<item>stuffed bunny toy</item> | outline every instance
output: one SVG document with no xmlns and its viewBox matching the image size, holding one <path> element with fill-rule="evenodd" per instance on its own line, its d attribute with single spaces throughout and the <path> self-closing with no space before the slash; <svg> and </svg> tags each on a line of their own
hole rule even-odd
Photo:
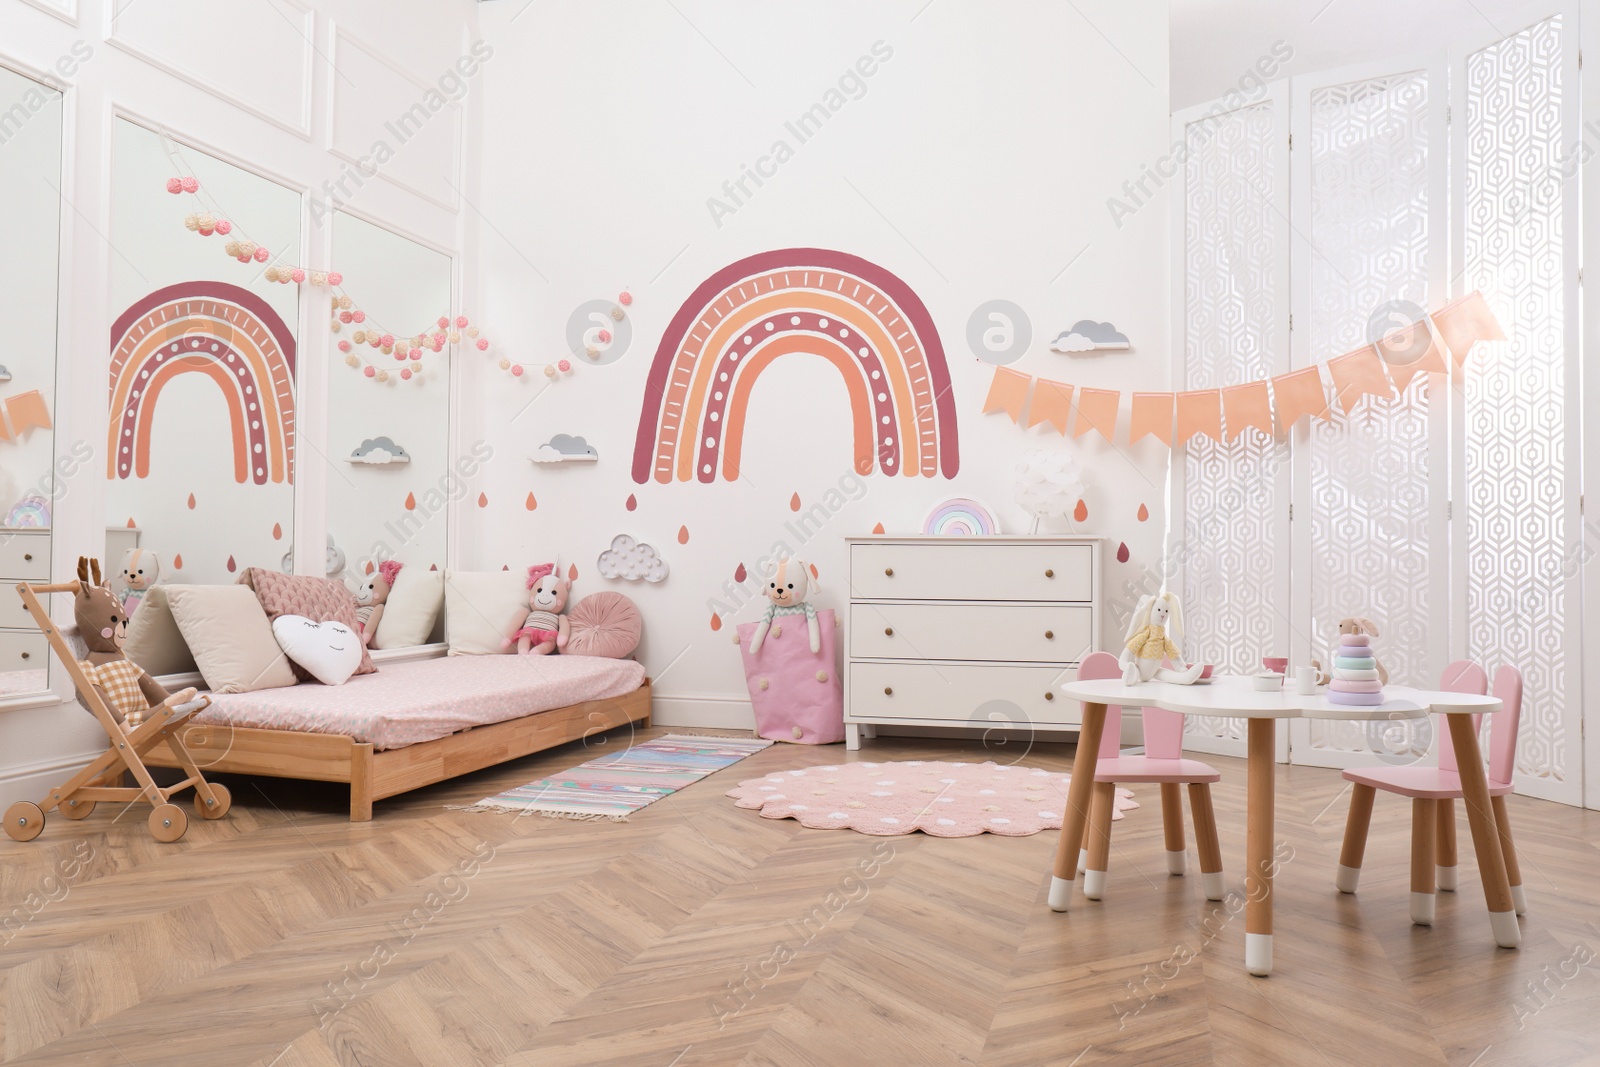
<svg viewBox="0 0 1600 1067">
<path fill-rule="evenodd" d="M 160 559 L 154 553 L 138 548 L 127 550 L 122 562 L 122 568 L 112 587 L 120 597 L 125 616 L 131 619 L 149 590 L 161 580 L 162 572 Z"/>
<path fill-rule="evenodd" d="M 1164 659 L 1181 663 L 1181 646 L 1183 639 L 1181 605 L 1175 593 L 1164 592 L 1158 595 L 1147 595 L 1141 598 L 1127 630 L 1124 648 L 1119 657 L 1125 684 L 1132 685 L 1140 681 L 1157 680 L 1186 685 L 1191 684 L 1198 679 L 1204 668 L 1202 664 L 1194 664 L 1181 671 L 1162 666 Z"/>
<path fill-rule="evenodd" d="M 807 621 L 810 651 L 815 654 L 821 650 L 820 629 L 814 605 L 807 598 L 817 587 L 805 562 L 798 559 L 788 559 L 778 562 L 776 574 L 771 578 L 765 591 L 769 601 L 762 619 L 751 637 L 750 652 L 753 657 L 759 652 L 776 616 L 804 614 Z"/>
<path fill-rule="evenodd" d="M 128 619 L 122 604 L 102 577 L 99 560 L 80 557 L 77 569 L 79 588 L 74 599 L 74 612 L 79 634 L 87 647 L 87 655 L 79 664 L 98 695 L 119 723 L 131 730 L 154 708 L 162 706 L 176 707 L 192 701 L 197 691 L 192 687 L 171 695 L 146 672 L 128 659 L 123 651 Z"/>
<path fill-rule="evenodd" d="M 1339 621 L 1338 629 L 1339 635 L 1360 634 L 1376 637 L 1380 635 L 1377 626 L 1367 617 L 1347 617 Z M 1378 672 L 1380 685 L 1388 685 L 1389 675 L 1381 661 L 1377 661 L 1376 669 Z M 1325 682 L 1328 677 L 1319 660 L 1313 659 L 1311 664 L 1318 674 L 1319 682 Z"/>
<path fill-rule="evenodd" d="M 570 582 L 557 573 L 555 564 L 543 564 L 529 567 L 528 578 L 530 612 L 517 632 L 502 643 L 507 647 L 515 640 L 518 653 L 543 655 L 566 648 L 570 634 L 570 624 L 565 614 L 570 592 Z"/>
<path fill-rule="evenodd" d="M 387 600 L 402 565 L 399 561 L 387 560 L 379 564 L 376 571 L 359 584 L 354 594 L 357 605 L 356 615 L 361 628 L 360 635 L 363 646 L 369 647 L 378 629 Z"/>
</svg>

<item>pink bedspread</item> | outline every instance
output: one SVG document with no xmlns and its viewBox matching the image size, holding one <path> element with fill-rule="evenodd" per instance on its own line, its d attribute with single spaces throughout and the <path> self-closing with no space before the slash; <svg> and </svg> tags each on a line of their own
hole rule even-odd
<svg viewBox="0 0 1600 1067">
<path fill-rule="evenodd" d="M 349 735 L 384 751 L 447 736 L 464 728 L 492 724 L 590 700 L 620 697 L 638 688 L 644 679 L 644 665 L 634 661 L 582 656 L 487 655 L 448 657 L 379 664 L 378 673 L 355 676 L 339 687 L 315 683 L 237 694 L 212 694 L 212 704 L 193 718 L 196 723 Z"/>
</svg>

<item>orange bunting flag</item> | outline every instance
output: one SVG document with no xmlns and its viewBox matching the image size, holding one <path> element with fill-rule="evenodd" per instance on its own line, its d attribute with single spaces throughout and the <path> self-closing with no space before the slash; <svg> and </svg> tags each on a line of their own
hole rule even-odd
<svg viewBox="0 0 1600 1067">
<path fill-rule="evenodd" d="M 1303 417 L 1310 415 L 1330 422 L 1331 416 L 1319 368 L 1314 366 L 1272 378 L 1273 397 L 1280 430 L 1287 433 Z"/>
<path fill-rule="evenodd" d="M 1263 380 L 1222 389 L 1221 394 L 1226 427 L 1226 440 L 1231 442 L 1241 436 L 1246 428 L 1257 429 L 1270 438 L 1274 432 L 1267 382 Z"/>
<path fill-rule="evenodd" d="M 1458 365 L 1464 362 L 1473 345 L 1479 341 L 1505 341 L 1506 337 L 1481 292 L 1475 290 L 1470 294 L 1450 303 L 1432 316 L 1440 336 Z"/>
<path fill-rule="evenodd" d="M 1386 399 L 1394 396 L 1375 347 L 1369 346 L 1329 359 L 1327 366 L 1339 402 L 1346 414 L 1350 413 L 1363 395 L 1371 395 Z"/>
<path fill-rule="evenodd" d="M 1031 377 L 1004 367 L 996 367 L 991 387 L 983 407 L 983 413 L 1005 411 L 1014 422 L 1019 419 L 1026 399 Z"/>
<path fill-rule="evenodd" d="M 1447 373 L 1449 369 L 1443 358 L 1443 352 L 1425 318 L 1408 326 L 1395 330 L 1376 343 L 1377 351 L 1397 390 L 1404 392 L 1416 374 L 1427 372 Z"/>
<path fill-rule="evenodd" d="M 1074 387 L 1069 384 L 1036 378 L 1026 424 L 1030 428 L 1042 422 L 1048 422 L 1059 433 L 1065 435 Z"/>
<path fill-rule="evenodd" d="M 1221 439 L 1221 407 L 1219 390 L 1212 389 L 1175 393 L 1177 435 L 1174 444 L 1182 445 L 1198 433 L 1216 440 Z"/>
<path fill-rule="evenodd" d="M 33 390 L 6 399 L 5 404 L 7 417 L 10 421 L 13 434 L 20 439 L 29 429 L 51 429 L 52 425 L 47 404 L 41 392 Z"/>
<path fill-rule="evenodd" d="M 1134 392 L 1132 396 L 1129 439 L 1130 444 L 1137 441 L 1147 434 L 1154 436 L 1164 444 L 1171 446 L 1174 409 L 1174 399 L 1172 393 L 1146 393 Z"/>
<path fill-rule="evenodd" d="M 1081 437 L 1091 429 L 1098 430 L 1108 442 L 1114 440 L 1120 396 L 1120 391 L 1088 388 L 1080 388 L 1078 392 L 1077 410 L 1078 416 L 1073 428 L 1073 437 Z"/>
</svg>

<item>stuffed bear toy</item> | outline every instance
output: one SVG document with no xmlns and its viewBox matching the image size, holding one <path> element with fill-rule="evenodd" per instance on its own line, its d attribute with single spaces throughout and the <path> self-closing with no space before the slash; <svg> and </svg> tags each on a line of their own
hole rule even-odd
<svg viewBox="0 0 1600 1067">
<path fill-rule="evenodd" d="M 1130 685 L 1151 679 L 1186 685 L 1191 684 L 1198 679 L 1204 668 L 1203 664 L 1194 664 L 1181 671 L 1162 666 L 1165 659 L 1181 664 L 1183 632 L 1180 602 L 1175 593 L 1143 596 L 1130 622 L 1119 663 L 1123 670 L 1124 683 Z"/>
<path fill-rule="evenodd" d="M 135 548 L 127 551 L 123 558 L 121 570 L 112 587 L 120 597 L 125 616 L 131 619 L 149 590 L 161 580 L 162 570 L 159 557 L 146 550 Z"/>
<path fill-rule="evenodd" d="M 358 585 L 354 595 L 358 606 L 356 612 L 362 644 L 369 647 L 378 629 L 386 603 L 402 564 L 394 560 L 386 560 L 378 565 L 377 569 Z"/>
<path fill-rule="evenodd" d="M 514 639 L 518 653 L 543 655 L 566 648 L 570 634 L 570 623 L 565 613 L 570 593 L 570 582 L 557 573 L 555 563 L 530 566 L 527 580 L 530 610 L 522 625 L 503 645 L 508 648 Z"/>
<path fill-rule="evenodd" d="M 146 672 L 127 658 L 123 651 L 128 619 L 122 604 L 111 590 L 109 582 L 102 583 L 99 560 L 80 557 L 77 569 L 79 587 L 74 599 L 74 612 L 79 635 L 87 647 L 87 655 L 79 664 L 98 695 L 113 716 L 128 729 L 135 728 L 152 709 L 162 706 L 176 707 L 192 701 L 197 691 L 192 687 L 171 695 Z"/>
<path fill-rule="evenodd" d="M 766 592 L 769 602 L 762 618 L 751 638 L 750 651 L 752 656 L 759 653 L 775 617 L 804 614 L 807 621 L 810 651 L 814 654 L 820 652 L 820 632 L 815 606 L 808 601 L 808 596 L 817 589 L 808 566 L 803 560 L 789 559 L 778 562 L 776 574 L 769 581 Z"/>
</svg>

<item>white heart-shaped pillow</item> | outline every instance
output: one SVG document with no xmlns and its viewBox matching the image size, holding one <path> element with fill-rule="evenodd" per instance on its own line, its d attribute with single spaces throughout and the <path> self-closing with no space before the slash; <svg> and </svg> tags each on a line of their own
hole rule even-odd
<svg viewBox="0 0 1600 1067">
<path fill-rule="evenodd" d="M 280 647 L 291 660 L 324 684 L 341 685 L 360 667 L 363 650 L 360 639 L 349 627 L 337 621 L 315 622 L 304 616 L 282 614 L 272 622 L 273 633 Z"/>
</svg>

